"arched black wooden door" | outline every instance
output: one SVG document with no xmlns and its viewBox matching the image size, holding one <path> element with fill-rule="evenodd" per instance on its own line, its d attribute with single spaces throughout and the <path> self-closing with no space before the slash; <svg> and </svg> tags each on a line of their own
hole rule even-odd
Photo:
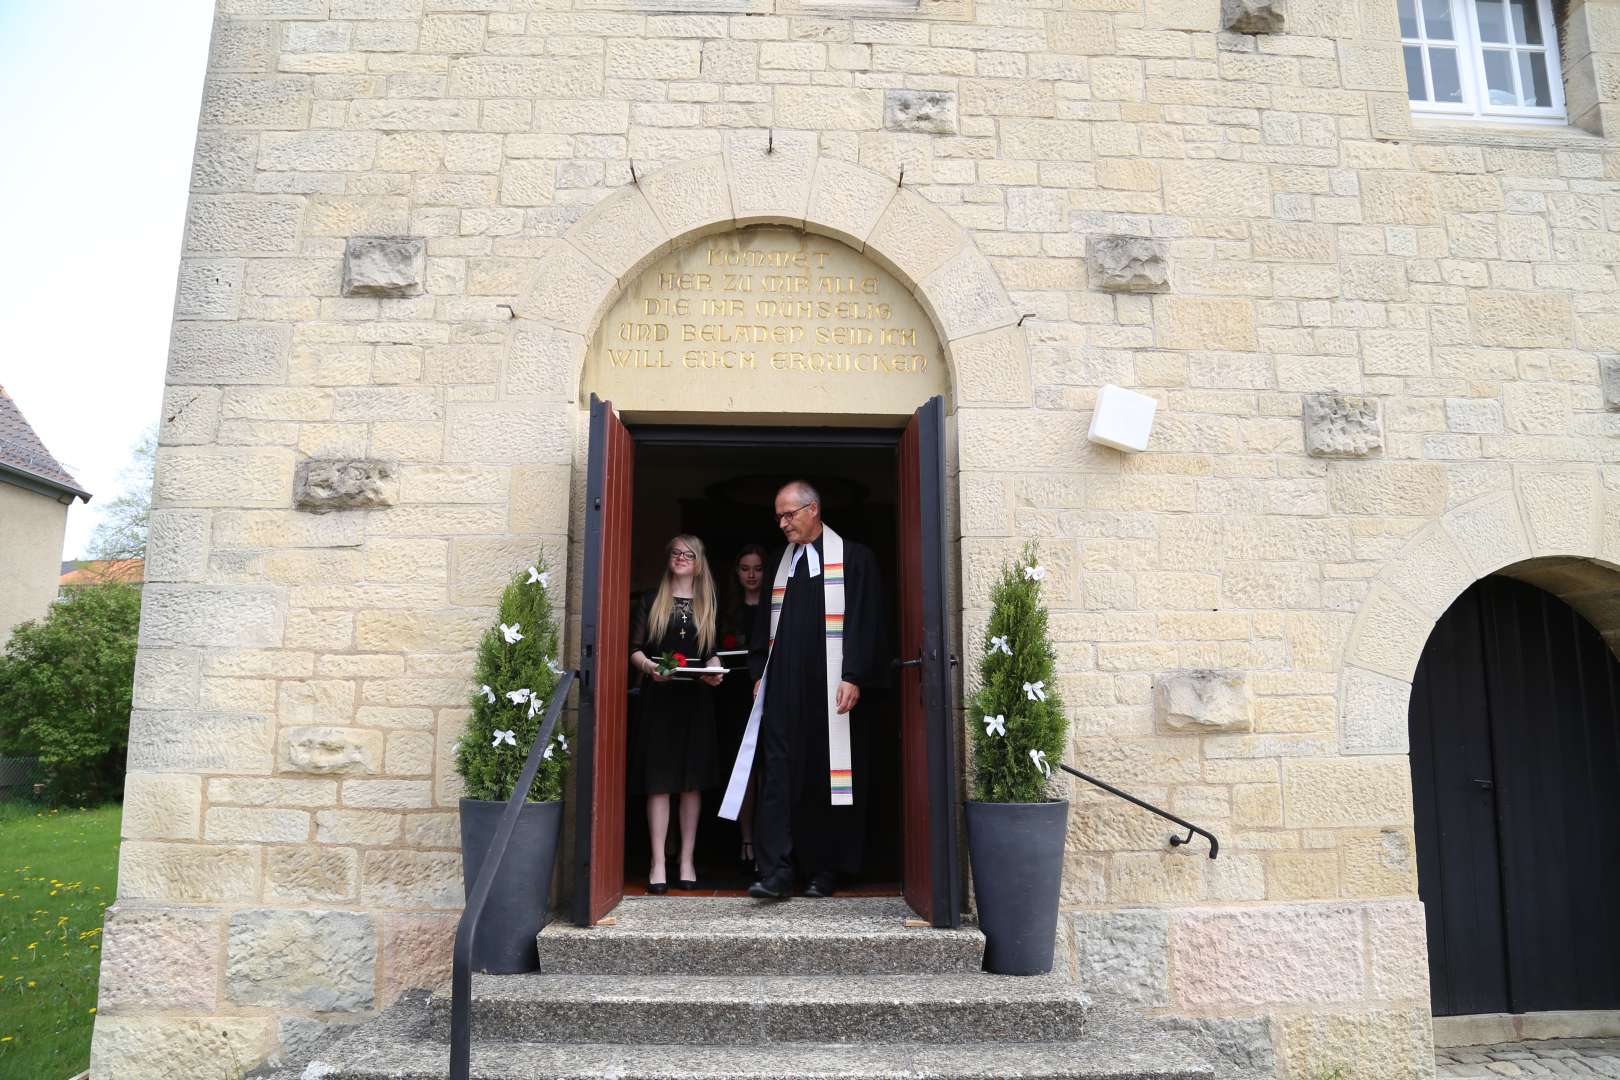
<svg viewBox="0 0 1620 1080">
<path fill-rule="evenodd" d="M 1420 894 L 1426 906 L 1433 1010 L 1436 1015 L 1620 1008 L 1620 757 L 1620 664 L 1593 627 L 1571 608 L 1538 587 L 1494 576 L 1477 582 L 1454 603 L 1434 629 L 1414 677 L 1410 723 Z"/>
</svg>

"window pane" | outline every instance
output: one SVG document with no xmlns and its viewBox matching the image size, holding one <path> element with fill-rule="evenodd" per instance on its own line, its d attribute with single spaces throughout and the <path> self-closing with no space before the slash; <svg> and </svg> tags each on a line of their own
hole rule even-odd
<svg viewBox="0 0 1620 1080">
<path fill-rule="evenodd" d="M 1456 49 L 1447 48 L 1434 48 L 1429 50 L 1429 56 L 1436 102 L 1460 103 L 1463 99 Z"/>
<path fill-rule="evenodd" d="M 1409 99 L 1413 101 L 1427 101 L 1427 95 L 1424 77 L 1420 46 L 1403 46 L 1403 54 Z"/>
<path fill-rule="evenodd" d="M 1427 38 L 1437 40 L 1454 40 L 1455 36 L 1452 26 L 1450 0 L 1422 0 L 1423 20 Z"/>
<path fill-rule="evenodd" d="M 1538 45 L 1542 43 L 1542 34 L 1540 25 L 1538 0 L 1509 0 L 1516 43 Z"/>
<path fill-rule="evenodd" d="M 1520 67 L 1521 84 L 1527 100 L 1524 104 L 1540 107 L 1551 107 L 1553 104 L 1550 93 L 1546 57 L 1541 53 L 1520 52 L 1518 56 Z"/>
<path fill-rule="evenodd" d="M 1515 90 L 1509 52 L 1501 50 L 1484 50 L 1483 54 L 1488 92 L 1488 100 L 1491 105 L 1504 106 L 1515 106 L 1519 104 Z"/>
<path fill-rule="evenodd" d="M 1506 43 L 1508 41 L 1506 19 L 1503 0 L 1480 0 L 1477 4 L 1477 15 L 1482 40 L 1486 42 Z"/>
<path fill-rule="evenodd" d="M 1419 37 L 1416 18 L 1415 0 L 1399 0 L 1398 9 L 1401 37 L 1406 38 L 1415 38 Z"/>
</svg>

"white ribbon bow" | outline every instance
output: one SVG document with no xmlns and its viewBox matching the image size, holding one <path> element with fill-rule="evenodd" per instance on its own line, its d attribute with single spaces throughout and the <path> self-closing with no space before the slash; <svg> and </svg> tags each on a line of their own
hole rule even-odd
<svg viewBox="0 0 1620 1080">
<path fill-rule="evenodd" d="M 564 673 L 564 669 L 559 666 L 552 657 L 547 656 L 543 658 L 548 670 L 555 676 L 559 677 Z"/>
<path fill-rule="evenodd" d="M 1029 756 L 1033 764 L 1044 773 L 1047 778 L 1051 778 L 1051 769 L 1047 762 L 1045 752 L 1038 749 L 1033 749 L 1029 751 Z"/>
<path fill-rule="evenodd" d="M 1010 657 L 1012 654 L 1007 636 L 994 636 L 991 640 L 988 652 L 992 653 L 999 651 Z"/>
<path fill-rule="evenodd" d="M 1033 683 L 1027 682 L 1023 682 L 1023 689 L 1027 696 L 1028 700 L 1034 701 L 1036 700 L 1045 701 L 1047 697 L 1044 687 L 1044 679 Z"/>
<path fill-rule="evenodd" d="M 509 626 L 503 623 L 500 626 L 500 630 L 507 644 L 514 644 L 524 639 L 520 631 L 521 623 L 515 623 Z"/>
<path fill-rule="evenodd" d="M 1035 565 L 1031 565 L 1024 568 L 1023 572 L 1025 579 L 1038 582 L 1044 579 L 1046 575 L 1046 568 Z"/>
<path fill-rule="evenodd" d="M 527 718 L 531 720 L 544 708 L 544 701 L 534 694 L 530 694 Z"/>
<path fill-rule="evenodd" d="M 531 585 L 542 582 L 542 576 L 535 566 L 527 567 L 528 579 L 526 583 Z"/>
<path fill-rule="evenodd" d="M 559 732 L 556 737 L 559 744 L 564 752 L 568 752 L 568 746 L 565 735 L 563 733 Z"/>
<path fill-rule="evenodd" d="M 542 755 L 543 759 L 548 760 L 552 758 L 554 748 L 552 745 L 548 745 Z"/>
<path fill-rule="evenodd" d="M 515 735 L 515 731 L 511 730 L 498 730 L 493 732 L 494 737 L 491 745 L 495 748 L 499 748 L 503 742 L 516 747 Z"/>
<path fill-rule="evenodd" d="M 1006 736 L 1005 723 L 1005 718 L 1003 714 L 998 714 L 994 716 L 985 715 L 984 720 L 987 737 L 993 734 L 1002 736 Z"/>
<path fill-rule="evenodd" d="M 495 693 L 488 684 L 483 684 L 480 688 L 479 693 L 485 696 L 488 702 L 492 704 L 497 700 Z"/>
<path fill-rule="evenodd" d="M 505 696 L 510 700 L 513 705 L 520 706 L 530 700 L 533 692 L 529 689 L 525 688 L 508 692 Z"/>
</svg>

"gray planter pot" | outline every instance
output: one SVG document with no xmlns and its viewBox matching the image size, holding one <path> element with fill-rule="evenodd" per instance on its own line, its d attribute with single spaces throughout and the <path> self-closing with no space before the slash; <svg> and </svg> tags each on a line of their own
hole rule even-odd
<svg viewBox="0 0 1620 1080">
<path fill-rule="evenodd" d="M 966 818 L 969 851 L 979 925 L 987 940 L 983 967 L 986 972 L 1007 975 L 1037 975 L 1051 972 L 1064 860 L 1068 801 L 1016 804 L 967 801 Z"/>
<path fill-rule="evenodd" d="M 536 938 L 546 921 L 552 874 L 562 822 L 562 802 L 525 803 L 483 913 L 472 949 L 472 966 L 475 971 L 503 974 L 537 971 L 539 967 Z M 465 895 L 470 898 L 506 802 L 460 799 L 460 821 Z"/>
</svg>

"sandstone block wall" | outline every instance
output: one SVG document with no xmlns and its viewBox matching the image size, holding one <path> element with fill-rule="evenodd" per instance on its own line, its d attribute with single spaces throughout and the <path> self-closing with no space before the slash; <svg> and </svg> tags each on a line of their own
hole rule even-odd
<svg viewBox="0 0 1620 1080">
<path fill-rule="evenodd" d="M 1404 97 L 1394 0 L 1290 0 L 1283 34 L 1222 32 L 1220 0 L 928 1 L 704 0 L 687 13 L 645 0 L 221 0 L 201 118 L 164 409 L 135 701 L 119 901 L 109 920 L 93 1071 L 100 1077 L 190 1077 L 229 1050 L 250 1062 L 442 977 L 460 892 L 451 749 L 463 719 L 472 649 L 507 575 L 545 550 L 577 609 L 584 345 L 621 284 L 671 246 L 743 223 L 790 223 L 853 243 L 919 293 L 952 364 L 952 475 L 963 649 L 978 641 L 996 567 L 1030 536 L 1040 536 L 1076 763 L 1219 832 L 1222 858 L 1165 845 L 1167 830 L 1129 806 L 1076 790 L 1065 891 L 1065 965 L 1093 991 L 1216 1033 L 1238 1057 L 1292 1079 L 1425 1077 L 1432 1068 L 1405 724 L 1406 693 L 1429 627 L 1476 576 L 1540 559 L 1620 561 L 1616 420 L 1600 374 L 1620 347 L 1620 147 L 1609 139 L 1620 3 L 1575 0 L 1565 15 L 1570 127 L 1415 125 Z M 1149 452 L 1129 456 L 1085 442 L 1090 407 L 1106 381 L 1155 395 L 1160 407 Z M 420 283 L 380 296 L 345 289 L 345 253 L 356 236 L 423 239 Z M 387 464 L 378 503 L 295 510 L 299 469 L 314 458 Z M 1149 237 L 1163 291 L 1107 291 L 1087 271 L 1092 239 Z M 1187 672 L 1219 675 L 1215 697 L 1155 709 L 1155 685 Z M 1307 453 L 1308 394 L 1356 400 L 1317 408 L 1332 457 Z"/>
</svg>

